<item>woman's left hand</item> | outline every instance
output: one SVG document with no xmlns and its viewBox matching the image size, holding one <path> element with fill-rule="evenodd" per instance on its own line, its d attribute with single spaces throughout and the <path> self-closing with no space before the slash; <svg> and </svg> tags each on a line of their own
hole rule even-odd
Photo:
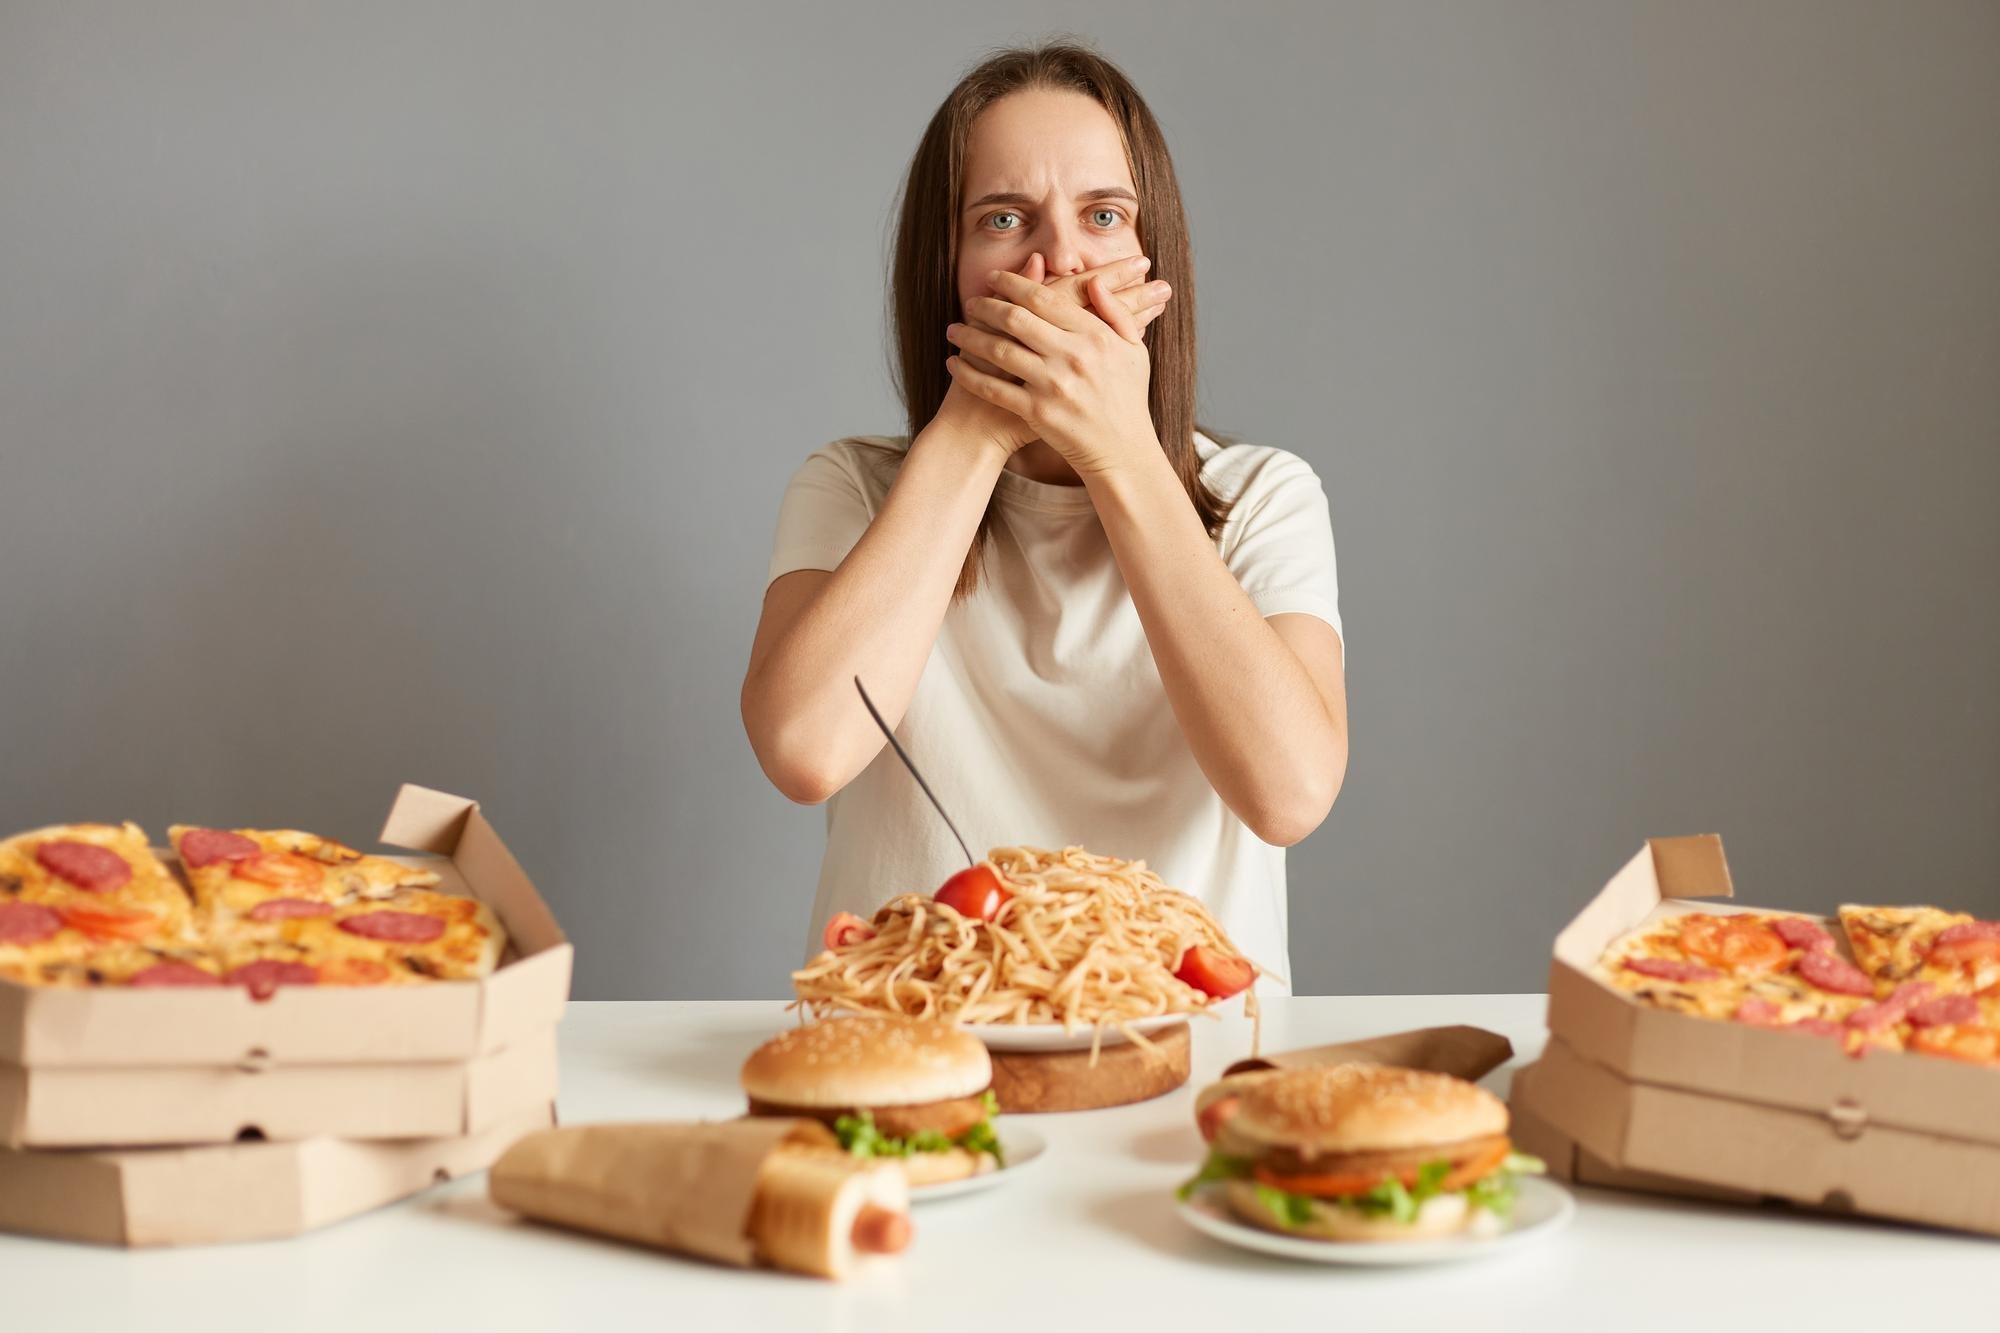
<svg viewBox="0 0 2000 1333">
<path fill-rule="evenodd" d="M 1088 282 L 1089 308 L 1075 305 L 1020 274 L 994 270 L 987 278 L 995 295 L 966 301 L 967 322 L 949 325 L 945 336 L 956 346 L 1022 381 L 1018 384 L 973 368 L 959 355 L 946 362 L 955 381 L 980 398 L 1022 418 L 1081 475 L 1111 471 L 1160 450 L 1149 409 L 1150 357 L 1143 341 L 1143 327 L 1099 276 Z"/>
</svg>

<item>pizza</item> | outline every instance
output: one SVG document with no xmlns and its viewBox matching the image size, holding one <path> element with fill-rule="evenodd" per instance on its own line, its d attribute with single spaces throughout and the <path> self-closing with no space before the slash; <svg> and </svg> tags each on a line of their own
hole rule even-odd
<svg viewBox="0 0 2000 1333">
<path fill-rule="evenodd" d="M 64 929 L 89 939 L 184 940 L 192 936 L 192 912 L 187 894 L 151 848 L 143 828 L 130 824 L 57 824 L 0 841 L 0 901 L 44 906 L 57 915 Z"/>
<path fill-rule="evenodd" d="M 1871 975 L 1893 984 L 1918 979 L 1947 994 L 1982 989 L 2000 983 L 2000 923 L 1981 923 L 1968 914 L 1947 912 L 1931 907 L 1875 907 L 1844 905 L 1838 911 L 1839 920 L 1860 965 Z"/>
<path fill-rule="evenodd" d="M 241 920 L 282 919 L 294 904 L 336 904 L 385 898 L 405 888 L 435 886 L 440 880 L 435 872 L 411 867 L 385 857 L 367 855 L 328 838 L 297 830 L 218 829 L 173 824 L 168 835 L 187 876 L 196 905 L 212 925 L 233 924 Z"/>
<path fill-rule="evenodd" d="M 217 829 L 176 825 L 169 832 L 187 880 L 184 885 L 151 849 L 143 828 L 127 825 L 59 825 L 0 841 L 0 979 L 40 986 L 242 986 L 261 999 L 288 985 L 394 985 L 479 978 L 495 970 L 506 943 L 505 930 L 485 903 L 439 890 L 439 875 L 298 830 Z"/>
<path fill-rule="evenodd" d="M 2000 924 L 1935 909 L 1848 906 L 1838 909 L 1849 957 L 1835 937 L 1813 918 L 1793 914 L 1688 912 L 1663 918 L 1614 941 L 1598 962 L 1599 977 L 1645 1004 L 1691 1015 L 1834 1038 L 1853 1056 L 1876 1050 L 1906 1050 L 2000 1066 Z"/>
</svg>

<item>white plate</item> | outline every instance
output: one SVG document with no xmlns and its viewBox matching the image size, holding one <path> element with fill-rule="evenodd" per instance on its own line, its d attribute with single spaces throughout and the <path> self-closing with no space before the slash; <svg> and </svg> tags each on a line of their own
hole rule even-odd
<svg viewBox="0 0 2000 1333">
<path fill-rule="evenodd" d="M 1026 1052 L 1090 1049 L 1095 1031 L 1087 1025 L 1067 1033 L 1060 1024 L 965 1024 L 964 1030 L 978 1037 L 991 1051 Z M 1168 1014 L 1128 1021 L 1129 1026 L 1143 1035 L 1188 1020 L 1189 1014 Z M 1102 1044 L 1108 1046 L 1125 1043 L 1126 1038 L 1115 1026 L 1103 1028 Z"/>
<path fill-rule="evenodd" d="M 1178 1206 L 1181 1216 L 1194 1228 L 1230 1244 L 1288 1258 L 1331 1264 L 1397 1266 L 1467 1261 L 1507 1253 L 1553 1236 L 1571 1220 L 1575 1206 L 1567 1191 L 1542 1177 L 1528 1176 L 1519 1179 L 1516 1207 L 1503 1232 L 1485 1237 L 1465 1236 L 1406 1242 L 1331 1241 L 1283 1235 L 1238 1221 L 1227 1209 L 1220 1184 L 1205 1185 Z"/>
<path fill-rule="evenodd" d="M 997 1130 L 1006 1165 L 985 1173 L 911 1188 L 910 1195 L 912 1203 L 923 1203 L 987 1189 L 1005 1183 L 1017 1173 L 1035 1165 L 1046 1153 L 1047 1141 L 1037 1130 L 1008 1124 L 1003 1119 Z"/>
</svg>

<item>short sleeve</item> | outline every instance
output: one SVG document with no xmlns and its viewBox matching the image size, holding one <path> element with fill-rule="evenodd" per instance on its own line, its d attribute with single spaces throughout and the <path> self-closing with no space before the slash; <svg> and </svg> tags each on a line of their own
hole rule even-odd
<svg viewBox="0 0 2000 1333">
<path fill-rule="evenodd" d="M 1336 559 L 1328 503 L 1319 478 L 1302 458 L 1272 449 L 1243 485 L 1221 536 L 1224 561 L 1264 618 L 1286 613 L 1306 613 L 1326 621 L 1341 638 L 1345 655 L 1345 638 L 1339 610 Z"/>
<path fill-rule="evenodd" d="M 784 574 L 802 569 L 835 570 L 864 533 L 872 518 L 868 492 L 852 456 L 833 445 L 815 452 L 793 473 L 781 502 L 766 585 Z"/>
</svg>

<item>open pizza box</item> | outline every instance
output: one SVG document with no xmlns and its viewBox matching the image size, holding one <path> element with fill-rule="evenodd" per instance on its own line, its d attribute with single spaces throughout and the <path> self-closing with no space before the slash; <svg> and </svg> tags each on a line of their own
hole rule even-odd
<svg viewBox="0 0 2000 1333">
<path fill-rule="evenodd" d="M 137 1247 L 250 1241 L 287 1237 L 362 1213 L 490 1165 L 514 1140 L 554 1122 L 553 1106 L 545 1103 L 468 1135 L 366 1142 L 323 1137 L 291 1142 L 89 1151 L 0 1150 L 0 1229 L 61 1239 Z"/>
<path fill-rule="evenodd" d="M 272 1139 L 332 1134 L 375 1138 L 466 1134 L 555 1097 L 555 1030 L 567 1001 L 573 950 L 545 903 L 475 801 L 407 784 L 399 792 L 381 834 L 382 841 L 420 854 L 395 858 L 438 871 L 442 890 L 475 896 L 491 907 L 510 937 L 499 966 L 484 979 L 392 987 L 284 987 L 262 999 L 243 989 L 77 989 L 34 987 L 0 981 L 0 1147 L 225 1142 L 249 1135 Z"/>
<path fill-rule="evenodd" d="M 1719 836 L 1651 839 L 1556 938 L 1549 984 L 1549 1047 L 1530 1077 L 1534 1114 L 1592 1158 L 1587 1170 L 1629 1173 L 1753 1197 L 1775 1197 L 1803 1205 L 2000 1233 L 2000 1070 L 1921 1054 L 1875 1051 L 1856 1059 L 1828 1039 L 1681 1014 L 1644 1005 L 1594 975 L 1594 966 L 1608 945 L 1626 933 L 1677 912 L 1748 910 L 1713 901 L 1732 897 L 1733 887 Z"/>
</svg>

